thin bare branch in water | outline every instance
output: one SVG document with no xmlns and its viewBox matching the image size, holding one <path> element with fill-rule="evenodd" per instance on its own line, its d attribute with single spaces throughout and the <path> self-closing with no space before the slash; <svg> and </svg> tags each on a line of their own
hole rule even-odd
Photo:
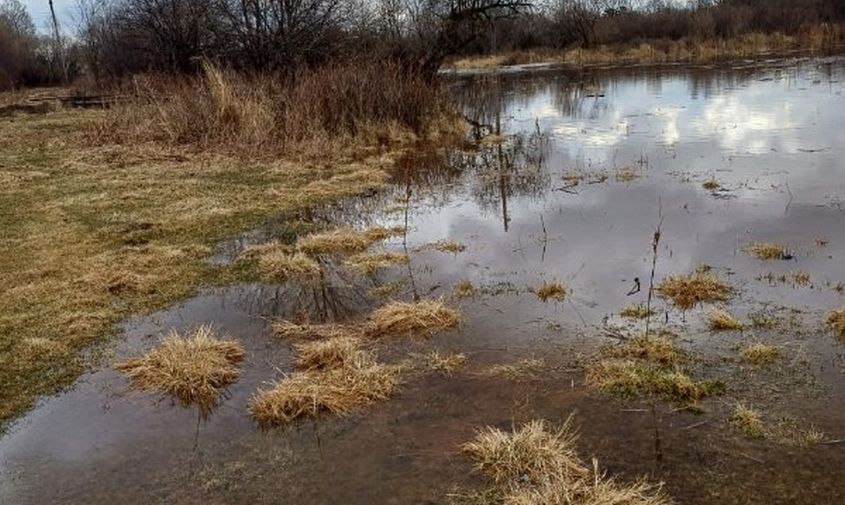
<svg viewBox="0 0 845 505">
<path fill-rule="evenodd" d="M 653 236 L 652 247 L 652 266 L 650 274 L 649 288 L 648 292 L 646 310 L 646 321 L 645 334 L 648 335 L 650 326 L 650 319 L 652 311 L 651 306 L 654 288 L 654 281 L 656 269 L 656 264 L 658 256 L 658 249 L 662 233 L 662 226 L 664 217 L 662 211 L 662 198 L 659 198 L 659 213 L 658 211 L 659 221 Z"/>
</svg>

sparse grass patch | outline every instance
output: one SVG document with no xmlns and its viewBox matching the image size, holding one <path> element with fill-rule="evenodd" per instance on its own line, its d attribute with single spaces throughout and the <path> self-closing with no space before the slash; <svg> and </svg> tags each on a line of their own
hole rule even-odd
<svg viewBox="0 0 845 505">
<path fill-rule="evenodd" d="M 398 367 L 377 363 L 366 353 L 358 355 L 354 363 L 345 362 L 342 367 L 322 371 L 312 370 L 294 373 L 282 379 L 267 389 L 260 389 L 250 400 L 249 410 L 260 425 L 267 427 L 285 424 L 301 417 L 315 417 L 322 413 L 337 415 L 343 415 L 369 404 L 389 398 L 397 386 L 399 379 L 399 371 Z"/>
<path fill-rule="evenodd" d="M 317 277 L 321 271 L 320 264 L 315 260 L 299 252 L 291 253 L 288 247 L 281 245 L 276 244 L 248 251 L 256 259 L 258 272 L 264 280 L 281 282 L 292 280 L 308 280 Z"/>
<path fill-rule="evenodd" d="M 465 279 L 460 281 L 454 286 L 453 291 L 454 296 L 458 298 L 463 298 L 472 296 L 475 292 L 475 289 L 473 285 L 468 279 Z"/>
<path fill-rule="evenodd" d="M 447 253 L 457 254 L 465 251 L 467 247 L 466 245 L 462 243 L 457 241 L 447 240 L 444 239 L 421 247 L 421 249 L 431 249 L 442 252 Z"/>
<path fill-rule="evenodd" d="M 173 396 L 184 406 L 197 405 L 202 415 L 208 415 L 218 403 L 224 388 L 236 381 L 239 376 L 238 364 L 243 360 L 245 354 L 240 344 L 233 341 L 222 341 L 217 339 L 209 326 L 201 326 L 191 334 L 184 336 L 174 331 L 164 338 L 160 346 L 143 357 L 131 359 L 114 365 L 116 369 L 126 374 L 133 389 L 157 392 Z"/>
<path fill-rule="evenodd" d="M 633 358 L 645 360 L 663 365 L 673 365 L 678 364 L 686 360 L 686 355 L 675 343 L 669 336 L 663 335 L 657 336 L 639 335 L 618 345 L 610 345 L 602 348 L 602 354 L 609 357 L 624 358 Z"/>
<path fill-rule="evenodd" d="M 775 243 L 763 242 L 756 243 L 753 243 L 747 246 L 744 251 L 758 259 L 765 260 L 781 260 L 785 258 L 787 254 L 787 249 L 783 246 Z"/>
<path fill-rule="evenodd" d="M 273 323 L 273 331 L 280 336 L 294 341 L 309 340 L 325 340 L 346 337 L 353 337 L 361 333 L 361 331 L 351 326 L 336 324 L 299 324 L 285 320 Z"/>
<path fill-rule="evenodd" d="M 827 317 L 827 322 L 831 327 L 840 339 L 845 340 L 845 307 L 837 310 L 833 310 Z"/>
<path fill-rule="evenodd" d="M 475 463 L 476 470 L 491 480 L 492 486 L 471 496 L 470 502 L 478 505 L 497 503 L 512 505 L 668 505 L 671 501 L 663 495 L 659 486 L 652 486 L 642 480 L 630 485 L 622 485 L 609 478 L 599 469 L 597 460 L 593 460 L 592 468 L 585 465 L 577 453 L 575 446 L 577 435 L 571 427 L 571 417 L 559 428 L 554 428 L 546 422 L 537 420 L 521 425 L 510 434 L 489 426 L 478 432 L 473 440 L 463 445 L 462 449 Z"/>
<path fill-rule="evenodd" d="M 810 284 L 811 280 L 810 274 L 808 272 L 800 270 L 796 270 L 790 273 L 793 281 L 796 285 L 804 286 Z"/>
<path fill-rule="evenodd" d="M 348 258 L 345 264 L 354 270 L 366 274 L 373 274 L 379 270 L 388 267 L 399 264 L 408 264 L 410 260 L 409 256 L 403 253 L 387 252 L 379 252 L 377 253 L 361 253 Z"/>
<path fill-rule="evenodd" d="M 326 232 L 310 234 L 298 240 L 296 246 L 299 251 L 309 255 L 355 254 L 363 252 L 375 243 L 395 235 L 403 233 L 405 229 L 390 229 L 378 227 L 360 231 L 349 228 L 340 228 Z"/>
<path fill-rule="evenodd" d="M 405 335 L 420 336 L 431 335 L 440 331 L 456 327 L 460 322 L 460 315 L 454 310 L 448 307 L 440 301 L 419 301 L 417 302 L 392 302 L 375 310 L 371 315 L 367 331 L 369 335 L 377 337 Z"/>
<path fill-rule="evenodd" d="M 630 399 L 645 396 L 656 396 L 680 405 L 689 406 L 708 396 L 719 394 L 724 390 L 724 384 L 715 380 L 697 381 L 681 370 L 652 363 L 627 360 L 605 359 L 590 366 L 587 371 L 586 378 L 588 385 L 606 393 Z"/>
<path fill-rule="evenodd" d="M 623 167 L 615 171 L 615 178 L 617 182 L 630 182 L 637 179 L 641 177 L 641 173 L 632 167 Z"/>
<path fill-rule="evenodd" d="M 383 298 L 388 298 L 394 295 L 402 290 L 405 286 L 405 282 L 400 280 L 401 281 L 394 281 L 375 287 L 370 290 L 370 295 L 374 297 Z"/>
<path fill-rule="evenodd" d="M 360 358 L 361 348 L 361 343 L 358 339 L 346 336 L 340 336 L 325 340 L 310 341 L 294 344 L 294 350 L 297 356 L 297 366 L 305 370 L 326 369 L 340 368 Z"/>
<path fill-rule="evenodd" d="M 540 286 L 533 289 L 534 294 L 542 301 L 546 302 L 550 299 L 561 301 L 564 300 L 567 294 L 567 288 L 562 284 L 555 282 L 545 282 Z"/>
<path fill-rule="evenodd" d="M 741 404 L 737 404 L 730 420 L 731 424 L 750 438 L 763 438 L 766 432 L 762 417 L 759 411 Z"/>
<path fill-rule="evenodd" d="M 444 375 L 451 376 L 457 370 L 463 367 L 468 361 L 466 355 L 459 353 L 443 353 L 439 351 L 433 351 L 425 354 L 417 355 L 416 357 L 425 369 L 440 373 Z"/>
<path fill-rule="evenodd" d="M 530 380 L 536 379 L 541 371 L 545 368 L 545 361 L 541 359 L 531 357 L 522 359 L 512 363 L 507 363 L 490 366 L 484 373 L 484 375 L 491 376 L 500 377 L 515 381 Z"/>
<path fill-rule="evenodd" d="M 620 316 L 628 318 L 637 319 L 644 319 L 655 314 L 655 310 L 649 310 L 645 305 L 641 304 L 635 305 L 630 305 L 623 308 L 620 312 Z"/>
<path fill-rule="evenodd" d="M 663 280 L 657 287 L 657 293 L 669 299 L 680 309 L 687 310 L 703 302 L 726 301 L 731 296 L 733 289 L 728 285 L 719 280 L 716 276 L 709 272 L 697 272 L 686 275 L 673 275 Z"/>
<path fill-rule="evenodd" d="M 757 342 L 748 345 L 742 349 L 741 354 L 743 361 L 756 367 L 760 367 L 774 363 L 779 358 L 781 354 L 780 350 L 776 347 Z"/>
<path fill-rule="evenodd" d="M 720 308 L 713 308 L 708 312 L 707 317 L 709 328 L 714 331 L 735 330 L 742 330 L 744 326 L 742 322 L 725 310 Z"/>
<path fill-rule="evenodd" d="M 702 187 L 710 191 L 715 191 L 721 188 L 721 185 L 714 177 L 709 179 L 702 184 Z"/>
</svg>

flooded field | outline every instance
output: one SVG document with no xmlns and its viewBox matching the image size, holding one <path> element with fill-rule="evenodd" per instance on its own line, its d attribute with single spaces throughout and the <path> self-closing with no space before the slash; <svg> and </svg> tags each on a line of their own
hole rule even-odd
<svg viewBox="0 0 845 505">
<path fill-rule="evenodd" d="M 279 283 L 247 282 L 208 290 L 166 311 L 128 321 L 114 346 L 101 351 L 103 367 L 85 376 L 68 392 L 44 400 L 0 438 L 0 504 L 186 504 L 449 503 L 485 486 L 460 448 L 484 425 L 509 430 L 534 418 L 562 424 L 570 415 L 580 434 L 577 450 L 587 462 L 594 456 L 608 475 L 625 484 L 641 478 L 663 483 L 666 494 L 680 504 L 844 503 L 845 483 L 845 343 L 827 323 L 828 314 L 842 306 L 845 278 L 845 60 L 775 62 L 726 68 L 597 70 L 578 74 L 561 70 L 456 77 L 451 86 L 467 117 L 478 125 L 464 148 L 410 154 L 394 171 L 392 189 L 285 218 L 219 246 L 211 262 L 223 269 L 237 262 L 245 247 L 274 240 L 293 241 L 291 219 L 304 226 L 402 226 L 408 231 L 372 248 L 409 255 L 409 262 L 361 274 L 347 267 L 341 257 L 321 259 L 319 280 Z M 291 343 L 274 334 L 272 324 L 279 320 L 358 323 L 388 300 L 438 299 L 461 314 L 461 326 L 428 337 L 381 340 L 375 350 L 383 361 L 395 364 L 432 351 L 464 354 L 467 363 L 450 373 L 419 370 L 405 374 L 395 395 L 341 417 L 322 415 L 262 430 L 247 410 L 255 391 L 295 370 Z M 207 419 L 165 397 L 131 391 L 125 377 L 108 365 L 148 351 L 171 329 L 186 330 L 205 324 L 241 343 L 246 351 L 239 378 Z M 685 369 L 697 380 L 719 381 L 720 390 L 691 404 L 657 396 L 618 395 L 587 384 L 597 362 L 647 329 L 669 333 L 685 356 Z M 727 299 L 683 310 L 651 288 L 671 275 L 711 275 L 731 288 Z M 715 307 L 733 315 L 741 327 L 718 332 L 710 318 Z M 751 407 L 762 419 L 762 432 L 745 430 L 736 406 Z M 564 291 L 538 296 L 558 284 Z"/>
</svg>

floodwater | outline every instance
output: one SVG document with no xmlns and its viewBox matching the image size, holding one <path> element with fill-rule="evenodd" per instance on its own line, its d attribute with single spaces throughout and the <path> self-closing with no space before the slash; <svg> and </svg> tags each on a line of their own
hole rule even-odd
<svg viewBox="0 0 845 505">
<path fill-rule="evenodd" d="M 124 377 L 106 367 L 84 376 L 70 391 L 44 400 L 0 438 L 0 504 L 378 504 L 445 503 L 455 489 L 482 485 L 458 447 L 485 424 L 505 428 L 537 417 L 560 423 L 572 413 L 581 435 L 577 448 L 585 460 L 595 456 L 610 475 L 627 482 L 646 475 L 683 504 L 837 504 L 845 498 L 845 346 L 824 325 L 825 314 L 844 302 L 836 287 L 845 277 L 845 61 L 832 59 L 747 64 L 728 68 L 597 70 L 579 74 L 560 70 L 456 78 L 451 87 L 470 118 L 505 138 L 502 143 L 483 140 L 472 147 L 411 155 L 397 168 L 391 190 L 318 210 L 313 219 L 358 226 L 408 224 L 408 235 L 384 244 L 390 250 L 412 250 L 412 262 L 363 279 L 336 268 L 321 286 L 245 284 L 211 290 L 165 311 L 128 321 L 105 362 L 139 354 L 155 345 L 159 333 L 208 323 L 242 342 L 249 353 L 241 377 L 209 420 L 157 396 L 129 392 Z M 326 417 L 261 431 L 245 409 L 255 389 L 293 370 L 290 349 L 269 331 L 272 319 L 307 316 L 314 320 L 356 320 L 382 302 L 369 291 L 386 283 L 398 286 L 394 299 L 442 298 L 465 316 L 460 329 L 417 342 L 397 342 L 383 352 L 386 358 L 435 349 L 466 353 L 469 365 L 449 377 L 434 374 L 409 377 L 396 397 L 341 419 Z M 726 307 L 743 320 L 765 317 L 774 324 L 740 332 L 710 333 L 701 308 L 682 314 L 657 299 L 657 321 L 679 333 L 681 345 L 695 353 L 697 376 L 724 379 L 728 392 L 702 403 L 703 413 L 680 412 L 667 402 L 620 401 L 586 389 L 582 365 L 599 346 L 617 341 L 611 335 L 642 331 L 642 324 L 618 317 L 621 306 L 645 302 L 652 259 L 651 242 L 656 226 L 661 228 L 655 279 L 709 265 L 739 291 Z M 823 442 L 804 447 L 766 439 L 748 439 L 730 427 L 728 420 L 737 401 L 757 406 L 770 419 L 784 418 L 824 432 Z M 480 373 L 491 365 L 528 357 L 543 359 L 546 367 L 536 376 L 519 382 Z M 757 370 L 738 361 L 739 347 L 755 340 L 778 346 L 784 355 L 775 365 Z M 755 240 L 787 244 L 791 260 L 760 261 L 742 251 Z M 273 236 L 273 225 L 222 245 L 214 261 L 223 264 L 245 244 Z M 571 289 L 566 301 L 542 303 L 529 289 L 547 281 L 561 281 Z M 441 238 L 463 242 L 468 250 L 457 254 L 414 249 Z M 452 298 L 451 287 L 467 278 L 477 288 L 474 297 Z M 797 269 L 810 274 L 810 284 L 795 284 L 788 275 Z M 701 184 L 716 179 L 722 188 L 708 191 Z M 629 295 L 638 277 L 643 289 Z"/>
</svg>

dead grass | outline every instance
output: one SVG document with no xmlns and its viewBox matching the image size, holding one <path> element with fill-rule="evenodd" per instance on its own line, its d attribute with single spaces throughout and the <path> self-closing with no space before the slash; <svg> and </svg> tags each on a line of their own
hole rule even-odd
<svg viewBox="0 0 845 505">
<path fill-rule="evenodd" d="M 493 365 L 482 373 L 487 376 L 500 377 L 510 380 L 516 381 L 531 380 L 536 379 L 545 367 L 545 360 L 532 357 L 521 359 L 512 363 L 506 363 Z"/>
<path fill-rule="evenodd" d="M 710 191 L 715 191 L 721 188 L 721 184 L 714 178 L 709 179 L 702 184 L 702 187 Z"/>
<path fill-rule="evenodd" d="M 742 322 L 725 310 L 720 308 L 713 308 L 708 312 L 707 316 L 709 327 L 710 329 L 715 331 L 732 330 L 742 330 L 744 326 Z"/>
<path fill-rule="evenodd" d="M 595 66 L 645 64 L 690 63 L 702 64 L 722 61 L 750 59 L 761 57 L 772 57 L 779 54 L 787 54 L 799 50 L 814 52 L 827 50 L 845 41 L 845 32 L 840 25 L 818 24 L 804 27 L 798 35 L 787 35 L 780 33 L 749 33 L 730 38 L 703 40 L 697 37 L 690 37 L 677 40 L 656 40 L 614 45 L 600 45 L 586 49 L 551 50 L 543 48 L 511 51 L 503 53 L 460 58 L 448 63 L 446 67 L 457 69 L 490 69 L 508 65 L 532 63 L 564 63 L 577 66 Z"/>
<path fill-rule="evenodd" d="M 827 318 L 827 322 L 831 327 L 840 339 L 845 340 L 845 307 L 837 310 L 832 311 Z"/>
<path fill-rule="evenodd" d="M 796 270 L 790 273 L 794 284 L 801 286 L 805 286 L 810 284 L 811 280 L 810 274 L 808 272 L 800 270 Z"/>
<path fill-rule="evenodd" d="M 248 248 L 243 256 L 255 259 L 258 272 L 264 280 L 280 282 L 291 280 L 308 280 L 319 276 L 321 269 L 320 264 L 315 260 L 299 252 L 291 252 L 290 247 L 276 243 Z"/>
<path fill-rule="evenodd" d="M 465 279 L 460 281 L 454 286 L 453 291 L 454 296 L 458 298 L 463 298 L 472 296 L 475 292 L 475 288 L 469 280 Z"/>
<path fill-rule="evenodd" d="M 341 336 L 325 340 L 311 341 L 294 344 L 294 350 L 297 357 L 297 366 L 305 370 L 328 369 L 340 368 L 354 362 L 360 358 L 361 348 L 361 340 L 346 336 Z"/>
<path fill-rule="evenodd" d="M 766 431 L 762 416 L 759 411 L 741 404 L 737 404 L 731 419 L 731 424 L 750 438 L 764 438 Z"/>
<path fill-rule="evenodd" d="M 672 337 L 665 335 L 656 336 L 648 335 L 639 335 L 620 344 L 602 347 L 602 354 L 607 357 L 624 358 L 633 358 L 645 360 L 663 365 L 675 365 L 686 361 L 686 354 L 677 346 Z"/>
<path fill-rule="evenodd" d="M 250 401 L 249 410 L 261 426 L 267 427 L 285 424 L 302 417 L 315 417 L 323 413 L 335 415 L 344 415 L 372 403 L 385 400 L 391 396 L 398 385 L 399 377 L 399 369 L 394 366 L 376 363 L 367 353 L 359 354 L 354 362 L 344 362 L 344 366 L 323 371 L 313 370 L 293 373 L 267 388 L 259 390 Z"/>
<path fill-rule="evenodd" d="M 361 86 L 364 76 L 354 73 L 342 86 L 353 94 L 342 94 L 316 69 L 298 89 L 302 123 L 293 115 L 283 124 L 297 124 L 295 130 L 264 129 L 264 109 L 251 107 L 252 83 L 236 84 L 229 103 L 212 97 L 213 82 L 151 85 L 139 82 L 140 101 L 105 111 L 77 109 L 0 119 L 0 283 L 4 288 L 0 293 L 0 425 L 29 408 L 39 395 L 56 392 L 76 379 L 90 364 L 79 352 L 120 333 L 117 324 L 132 314 L 150 313 L 196 293 L 198 287 L 247 279 L 241 263 L 231 266 L 212 265 L 208 260 L 217 244 L 266 223 L 272 216 L 295 215 L 308 206 L 371 191 L 374 186 L 388 183 L 386 175 L 404 150 L 421 142 L 450 142 L 447 130 L 458 132 L 455 113 L 421 102 L 437 86 L 409 87 L 425 95 L 406 96 L 403 90 L 385 103 L 375 103 L 363 121 L 329 118 L 337 124 L 312 129 L 315 109 L 339 107 L 363 90 L 368 101 L 391 89 L 392 82 L 382 86 L 383 74 L 369 73 L 380 86 L 375 94 Z M 48 337 L 59 344 L 52 353 L 35 353 L 27 341 Z M 419 134 L 388 110 L 394 111 L 423 122 Z M 282 91 L 271 77 L 268 89 L 257 91 L 269 98 Z M 304 189 L 320 187 L 319 198 L 300 199 Z M 198 116 L 221 121 L 217 130 L 199 123 Z M 322 104 L 321 93 L 330 93 L 329 104 Z"/>
<path fill-rule="evenodd" d="M 371 275 L 382 269 L 395 265 L 402 264 L 408 264 L 410 261 L 409 255 L 403 253 L 387 252 L 379 252 L 377 253 L 360 253 L 349 258 L 345 263 L 347 266 L 361 273 Z"/>
<path fill-rule="evenodd" d="M 646 396 L 656 396 L 680 405 L 693 405 L 703 398 L 723 392 L 724 386 L 720 381 L 696 381 L 684 371 L 674 367 L 667 367 L 652 363 L 630 360 L 604 359 L 588 367 L 586 378 L 588 385 L 606 393 L 630 399 Z"/>
<path fill-rule="evenodd" d="M 478 500 L 474 503 L 501 503 L 511 505 L 546 505 L 559 504 L 582 505 L 663 505 L 671 502 L 661 492 L 660 486 L 653 486 L 641 481 L 628 485 L 622 485 L 606 477 L 595 459 L 589 467 L 580 459 L 575 447 L 578 435 L 571 429 L 571 417 L 558 429 L 545 422 L 536 420 L 519 426 L 510 434 L 493 427 L 488 427 L 478 432 L 473 440 L 463 445 L 462 449 L 475 463 L 475 469 L 492 482 L 492 486 L 478 495 L 487 498 Z"/>
<path fill-rule="evenodd" d="M 366 332 L 371 336 L 380 337 L 406 335 L 417 336 L 429 336 L 440 331 L 457 327 L 461 320 L 459 313 L 448 307 L 440 301 L 421 301 L 417 302 L 392 302 L 375 310 L 370 317 Z"/>
<path fill-rule="evenodd" d="M 404 229 L 389 229 L 381 227 L 376 227 L 361 231 L 350 228 L 342 228 L 320 233 L 311 234 L 299 239 L 296 244 L 297 250 L 309 255 L 324 255 L 361 253 L 375 243 L 404 232 Z"/>
<path fill-rule="evenodd" d="M 459 353 L 443 353 L 439 351 L 433 351 L 428 353 L 415 356 L 426 370 L 437 372 L 450 377 L 457 370 L 465 366 L 468 360 L 465 354 Z"/>
<path fill-rule="evenodd" d="M 151 391 L 173 396 L 184 406 L 196 405 L 203 415 L 208 415 L 218 403 L 224 388 L 236 381 L 239 376 L 238 364 L 243 360 L 245 354 L 240 344 L 233 341 L 222 341 L 217 339 L 209 326 L 201 326 L 189 335 L 184 336 L 174 331 L 164 338 L 160 346 L 143 357 L 131 359 L 114 365 L 116 369 L 126 374 L 133 389 L 144 391 Z"/>
<path fill-rule="evenodd" d="M 545 282 L 540 286 L 533 289 L 534 294 L 542 301 L 546 302 L 550 299 L 560 301 L 564 300 L 567 294 L 567 288 L 563 285 L 556 282 Z"/>
<path fill-rule="evenodd" d="M 623 308 L 620 312 L 620 316 L 628 318 L 637 319 L 644 319 L 655 314 L 654 310 L 649 311 L 645 305 L 640 304 L 636 305 L 630 305 Z"/>
<path fill-rule="evenodd" d="M 688 310 L 703 302 L 726 301 L 731 295 L 733 291 L 730 286 L 720 281 L 716 276 L 709 272 L 695 272 L 687 275 L 673 275 L 663 280 L 657 287 L 657 292 L 672 301 L 674 305 L 683 310 Z"/>
<path fill-rule="evenodd" d="M 748 345 L 742 349 L 741 354 L 743 361 L 756 367 L 760 367 L 774 363 L 779 358 L 781 354 L 780 350 L 776 347 L 757 342 Z"/>
<path fill-rule="evenodd" d="M 273 331 L 278 335 L 284 338 L 295 341 L 310 340 L 324 340 L 347 337 L 353 337 L 360 334 L 360 330 L 351 326 L 335 324 L 298 324 L 286 320 L 282 320 L 273 324 Z"/>
<path fill-rule="evenodd" d="M 416 249 L 420 251 L 425 250 L 435 250 L 441 252 L 455 254 L 461 253 L 465 251 L 467 247 L 466 245 L 460 242 L 443 239 L 436 242 L 423 245 Z"/>
<path fill-rule="evenodd" d="M 747 246 L 744 250 L 749 254 L 760 260 L 781 260 L 785 258 L 787 253 L 786 248 L 783 246 L 775 243 L 763 242 L 758 243 L 753 243 Z"/>
<path fill-rule="evenodd" d="M 630 182 L 642 177 L 641 173 L 637 170 L 632 167 L 623 167 L 615 171 L 615 180 L 618 182 Z"/>
</svg>

